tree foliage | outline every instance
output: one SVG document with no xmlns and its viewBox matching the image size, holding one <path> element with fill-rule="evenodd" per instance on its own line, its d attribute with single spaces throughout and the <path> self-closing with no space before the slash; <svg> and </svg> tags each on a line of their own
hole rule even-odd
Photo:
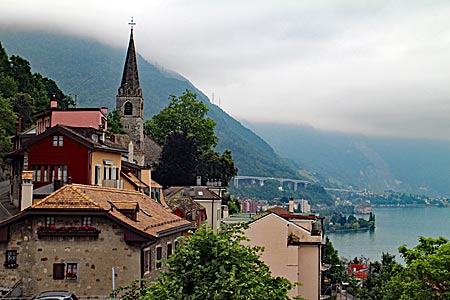
<svg viewBox="0 0 450 300">
<path fill-rule="evenodd" d="M 237 175 L 237 169 L 232 158 L 231 151 L 227 150 L 222 154 L 211 149 L 217 144 L 218 140 L 214 133 L 215 122 L 211 119 L 206 117 L 208 110 L 205 104 L 196 99 L 196 94 L 186 90 L 180 97 L 170 96 L 170 104 L 151 119 L 145 122 L 145 133 L 163 146 L 159 165 L 154 173 L 159 183 L 166 187 L 174 185 L 194 185 L 196 176 L 201 176 L 203 186 L 209 181 L 220 181 L 222 186 L 227 186 L 231 178 Z"/>
<path fill-rule="evenodd" d="M 66 108 L 73 103 L 72 99 L 64 94 L 53 80 L 45 77 L 38 73 L 32 73 L 30 63 L 20 56 L 12 55 L 9 59 L 6 51 L 0 43 L 0 112 L 2 117 L 0 121 L 0 155 L 10 150 L 11 146 L 9 142 L 9 137 L 15 134 L 19 117 L 22 123 L 22 129 L 31 126 L 34 121 L 32 116 L 34 112 L 41 110 L 48 107 L 51 95 L 55 95 L 58 100 L 59 108 Z"/>
<path fill-rule="evenodd" d="M 376 262 L 370 264 L 369 273 L 367 279 L 363 282 L 363 286 L 360 295 L 361 299 L 374 300 L 382 300 L 386 293 L 387 286 L 389 285 L 392 278 L 398 273 L 402 270 L 402 266 L 395 261 L 395 256 L 388 253 L 382 253 L 382 258 L 381 262 L 376 261 Z"/>
<path fill-rule="evenodd" d="M 237 169 L 232 158 L 231 151 L 227 150 L 222 154 L 219 153 L 210 149 L 201 154 L 198 172 L 202 177 L 202 184 L 205 185 L 207 179 L 212 180 L 220 181 L 223 186 L 227 186 L 231 178 L 237 175 Z"/>
<path fill-rule="evenodd" d="M 412 249 L 409 249 L 404 245 L 398 248 L 407 266 L 396 274 L 392 279 L 387 286 L 384 299 L 402 299 L 406 300 L 421 299 L 450 299 L 450 243 L 446 238 L 440 237 L 436 239 L 432 238 L 419 237 L 419 244 Z"/>
<path fill-rule="evenodd" d="M 252 247 L 243 245 L 247 240 L 242 233 L 247 225 L 235 225 L 228 227 L 222 227 L 216 232 L 203 226 L 191 235 L 181 240 L 176 252 L 167 259 L 167 271 L 163 271 L 155 282 L 141 288 L 136 282 L 127 287 L 119 289 L 113 296 L 120 294 L 122 299 L 168 299 L 172 300 L 235 299 L 268 299 L 272 300 L 283 299 L 288 299 L 287 292 L 295 286 L 286 279 L 279 277 L 272 277 L 268 266 L 260 260 L 261 247 Z"/>
<path fill-rule="evenodd" d="M 154 172 L 155 180 L 165 187 L 172 186 L 186 186 L 195 185 L 197 172 L 197 167 L 199 159 L 199 152 L 194 139 L 181 133 L 172 133 L 168 138 L 166 145 L 163 147 L 159 164 Z"/>
<path fill-rule="evenodd" d="M 218 140 L 214 133 L 215 122 L 211 119 L 206 117 L 208 110 L 205 104 L 196 99 L 196 94 L 187 90 L 180 96 L 170 95 L 169 99 L 170 101 L 168 106 L 162 110 L 151 119 L 146 121 L 144 127 L 144 132 L 158 143 L 163 146 L 168 142 L 167 138 L 174 133 L 181 133 L 193 138 L 198 146 L 202 151 L 206 151 L 217 144 Z"/>
<path fill-rule="evenodd" d="M 108 121 L 106 134 L 109 136 L 113 134 L 125 134 L 127 133 L 124 128 L 122 123 L 121 122 L 119 114 L 117 110 L 113 110 L 115 111 L 110 112 L 107 117 L 107 121 Z"/>
</svg>

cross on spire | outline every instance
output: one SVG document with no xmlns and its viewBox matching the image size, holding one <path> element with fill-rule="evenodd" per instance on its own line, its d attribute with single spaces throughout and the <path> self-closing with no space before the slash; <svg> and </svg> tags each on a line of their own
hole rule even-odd
<svg viewBox="0 0 450 300">
<path fill-rule="evenodd" d="M 131 26 L 131 30 L 133 30 L 133 26 L 137 24 L 133 21 L 133 17 L 131 17 L 131 22 L 127 24 Z"/>
</svg>

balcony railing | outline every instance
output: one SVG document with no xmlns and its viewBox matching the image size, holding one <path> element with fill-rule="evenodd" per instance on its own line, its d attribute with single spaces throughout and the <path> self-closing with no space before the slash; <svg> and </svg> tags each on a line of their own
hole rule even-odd
<svg viewBox="0 0 450 300">
<path fill-rule="evenodd" d="M 39 227 L 37 231 L 38 237 L 41 238 L 43 237 L 60 236 L 70 237 L 75 236 L 84 236 L 97 237 L 101 231 L 92 226 L 84 226 L 76 227 L 72 226 L 68 227 L 63 226 L 58 228 L 55 226 L 48 226 L 44 227 Z"/>
</svg>

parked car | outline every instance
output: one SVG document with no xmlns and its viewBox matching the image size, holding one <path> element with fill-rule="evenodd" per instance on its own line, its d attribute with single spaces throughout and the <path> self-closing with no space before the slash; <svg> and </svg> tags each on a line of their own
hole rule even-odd
<svg viewBox="0 0 450 300">
<path fill-rule="evenodd" d="M 36 297 L 32 298 L 35 300 L 78 300 L 77 296 L 72 292 L 66 291 L 47 291 L 39 293 Z"/>
</svg>

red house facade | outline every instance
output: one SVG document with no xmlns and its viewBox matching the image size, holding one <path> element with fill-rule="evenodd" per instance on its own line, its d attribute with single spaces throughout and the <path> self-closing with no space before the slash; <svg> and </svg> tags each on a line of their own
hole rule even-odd
<svg viewBox="0 0 450 300">
<path fill-rule="evenodd" d="M 22 171 L 27 170 L 33 171 L 33 183 L 35 189 L 57 182 L 61 184 L 70 183 L 103 185 L 104 181 L 119 180 L 121 156 L 124 150 L 110 147 L 105 144 L 86 137 L 89 133 L 84 135 L 76 131 L 78 129 L 57 125 L 30 139 L 23 143 L 22 147 L 18 149 L 8 156 L 11 161 L 11 193 L 13 200 L 18 201 L 20 198 L 20 178 Z M 87 128 L 82 130 L 89 131 Z"/>
</svg>

